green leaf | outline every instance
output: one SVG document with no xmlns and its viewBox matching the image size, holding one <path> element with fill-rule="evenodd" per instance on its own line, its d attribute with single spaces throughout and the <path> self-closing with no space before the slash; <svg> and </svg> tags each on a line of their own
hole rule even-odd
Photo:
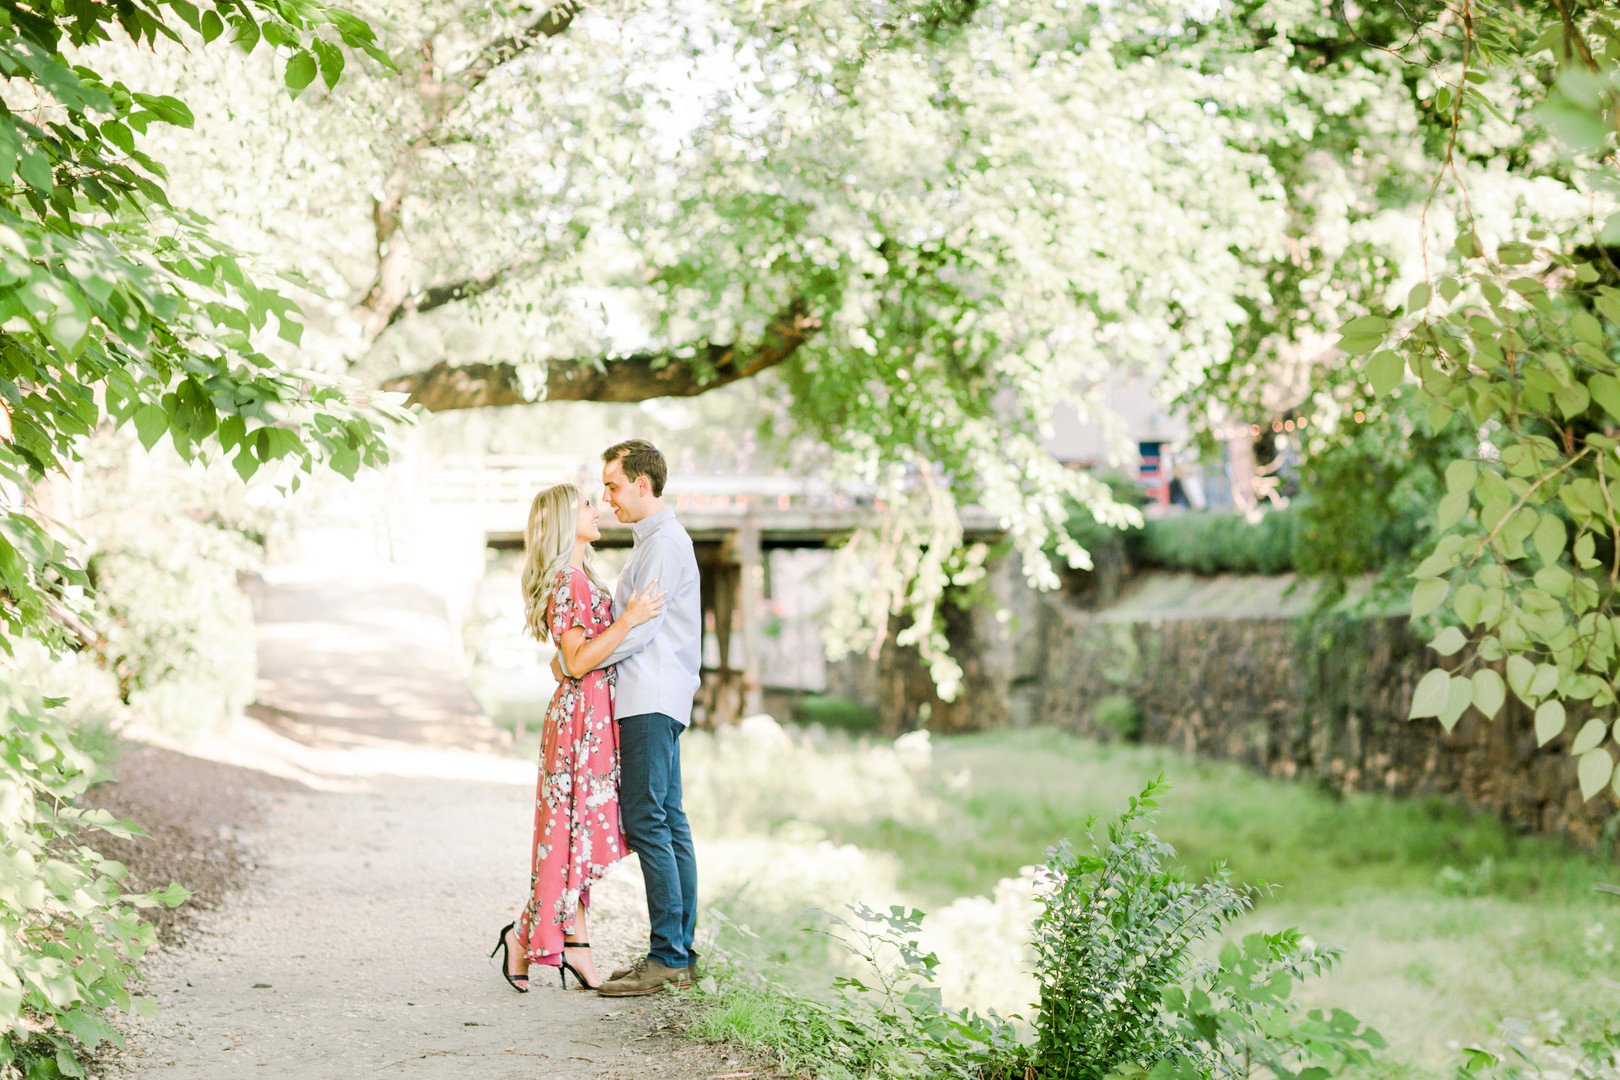
<svg viewBox="0 0 1620 1080">
<path fill-rule="evenodd" d="M 1507 681 L 1514 694 L 1529 705 L 1534 703 L 1530 691 L 1535 672 L 1534 664 L 1524 656 L 1516 654 L 1509 657 L 1506 663 Z"/>
<path fill-rule="evenodd" d="M 1478 624 L 1482 616 L 1485 596 L 1484 591 L 1480 586 L 1472 582 L 1467 582 L 1457 588 L 1452 604 L 1453 609 L 1466 626 L 1471 628 Z"/>
<path fill-rule="evenodd" d="M 321 76 L 328 89 L 333 88 L 340 79 L 345 65 L 345 60 L 341 49 L 327 41 L 317 38 L 310 44 L 318 60 Z"/>
<path fill-rule="evenodd" d="M 1586 722 L 1577 734 L 1570 748 L 1570 754 L 1578 756 L 1593 749 L 1601 744 L 1607 732 L 1607 725 L 1603 720 L 1593 719 Z"/>
<path fill-rule="evenodd" d="M 1448 699 L 1451 677 L 1449 673 L 1440 669 L 1433 669 L 1423 676 L 1415 689 L 1409 715 L 1410 719 L 1429 717 L 1437 717 L 1444 708 Z"/>
<path fill-rule="evenodd" d="M 1492 668 L 1484 668 L 1475 672 L 1472 681 L 1472 698 L 1474 706 L 1488 718 L 1494 718 L 1503 706 L 1506 694 L 1505 686 L 1502 676 Z"/>
<path fill-rule="evenodd" d="M 1447 492 L 1455 492 L 1459 491 L 1470 492 L 1479 476 L 1479 466 L 1474 460 L 1465 458 L 1454 461 L 1447 466 L 1445 474 Z"/>
<path fill-rule="evenodd" d="M 161 406 L 149 403 L 137 410 L 133 418 L 133 422 L 142 445 L 149 451 L 153 448 L 168 428 L 169 420 L 167 413 Z"/>
<path fill-rule="evenodd" d="M 1431 433 L 1438 434 L 1446 428 L 1455 414 L 1454 410 L 1439 401 L 1431 401 L 1428 406 L 1426 416 Z"/>
<path fill-rule="evenodd" d="M 1431 647 L 1442 656 L 1451 656 L 1461 650 L 1466 644 L 1467 639 L 1459 628 L 1452 626 L 1448 626 L 1441 630 L 1435 637 L 1431 643 Z"/>
<path fill-rule="evenodd" d="M 1614 771 L 1613 759 L 1607 748 L 1600 748 L 1589 751 L 1581 756 L 1578 764 L 1577 773 L 1583 799 L 1588 800 L 1608 784 Z"/>
<path fill-rule="evenodd" d="M 1567 539 L 1564 523 L 1551 514 L 1545 514 L 1540 517 L 1533 534 L 1534 546 L 1544 562 L 1549 565 L 1556 563 L 1562 553 Z"/>
<path fill-rule="evenodd" d="M 1448 594 L 1450 586 L 1444 579 L 1430 579 L 1420 582 L 1412 591 L 1412 617 L 1420 617 L 1437 610 Z"/>
<path fill-rule="evenodd" d="M 1535 732 L 1538 746 L 1544 746 L 1563 731 L 1566 723 L 1566 713 L 1563 705 L 1557 701 L 1547 701 L 1537 707 L 1535 715 Z"/>
<path fill-rule="evenodd" d="M 1583 311 L 1579 311 L 1572 314 L 1570 318 L 1570 325 L 1581 340 L 1597 348 L 1602 348 L 1604 341 L 1602 327 L 1598 320 L 1589 313 Z"/>
<path fill-rule="evenodd" d="M 1438 718 L 1445 730 L 1450 731 L 1470 705 L 1473 697 L 1472 686 L 1468 679 L 1454 678 L 1449 684 L 1446 704 L 1442 709 Z"/>
<path fill-rule="evenodd" d="M 1471 505 L 1471 490 L 1466 488 L 1452 491 L 1442 498 L 1437 509 L 1437 525 L 1439 530 L 1443 532 L 1453 528 L 1465 518 Z"/>
<path fill-rule="evenodd" d="M 1386 395 L 1402 382 L 1406 368 L 1401 357 L 1393 351 L 1384 350 L 1376 353 L 1369 359 L 1367 366 L 1367 376 L 1374 394 L 1381 396 Z"/>
<path fill-rule="evenodd" d="M 1586 388 L 1578 383 L 1560 387 L 1555 393 L 1554 397 L 1560 411 L 1566 419 L 1572 418 L 1584 412 L 1590 403 L 1590 396 Z"/>
<path fill-rule="evenodd" d="M 285 73 L 285 82 L 294 98 L 313 81 L 318 72 L 317 60 L 310 53 L 301 51 L 289 59 Z"/>
<path fill-rule="evenodd" d="M 1383 335 L 1373 334 L 1348 335 L 1340 339 L 1337 345 L 1343 352 L 1352 356 L 1370 353 L 1377 349 L 1383 342 Z"/>
<path fill-rule="evenodd" d="M 1594 400 L 1614 419 L 1620 420 L 1620 378 L 1601 373 L 1593 376 L 1588 382 L 1588 388 Z"/>
<path fill-rule="evenodd" d="M 1584 569 L 1590 569 L 1600 565 L 1595 559 L 1595 539 L 1589 532 L 1578 537 L 1573 549 L 1573 554 L 1577 565 Z"/>
</svg>

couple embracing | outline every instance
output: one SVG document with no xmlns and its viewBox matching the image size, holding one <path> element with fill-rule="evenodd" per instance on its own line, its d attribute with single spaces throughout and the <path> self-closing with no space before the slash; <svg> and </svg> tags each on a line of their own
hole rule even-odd
<svg viewBox="0 0 1620 1080">
<path fill-rule="evenodd" d="M 527 628 L 536 638 L 558 646 L 552 667 L 560 682 L 545 717 L 535 811 L 531 884 L 521 916 L 502 930 L 494 952 L 502 953 L 505 979 L 520 992 L 527 992 L 531 965 L 557 967 L 564 988 L 571 972 L 581 987 L 609 996 L 635 996 L 690 985 L 695 963 L 696 869 L 692 837 L 682 805 L 679 736 L 688 724 L 699 680 L 701 608 L 698 569 L 691 539 L 661 499 L 668 470 L 662 453 L 642 439 L 611 446 L 603 455 L 603 491 L 618 520 L 634 529 L 634 553 L 611 596 L 593 571 L 591 544 L 600 537 L 598 508 L 572 484 L 561 484 L 540 492 L 532 502 L 525 538 L 526 559 L 522 582 Z M 638 855 L 646 887 L 651 942 L 647 955 L 600 981 L 590 954 L 587 916 L 592 886 L 630 850 Z"/>
</svg>

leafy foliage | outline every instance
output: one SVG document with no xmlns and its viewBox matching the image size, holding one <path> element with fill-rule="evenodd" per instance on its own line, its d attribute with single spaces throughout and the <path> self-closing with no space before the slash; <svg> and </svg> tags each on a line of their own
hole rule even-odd
<svg viewBox="0 0 1620 1080">
<path fill-rule="evenodd" d="M 705 1006 L 688 1032 L 695 1037 L 738 1043 L 768 1053 L 780 1066 L 832 1080 L 863 1078 L 1010 1077 L 1020 1074 L 1028 1055 L 1005 1020 L 945 1011 L 932 980 L 938 957 L 922 950 L 918 942 L 922 913 L 896 906 L 883 913 L 862 905 L 851 905 L 849 918 L 825 912 L 813 932 L 831 937 L 858 962 L 860 975 L 835 977 L 832 996 L 814 998 L 747 975 L 722 959 L 720 976 L 704 982 Z"/>
<path fill-rule="evenodd" d="M 848 603 L 829 628 L 834 648 L 860 649 L 904 614 L 945 693 L 960 675 L 946 654 L 941 595 L 977 574 L 960 511 L 974 503 L 1006 527 L 1035 585 L 1088 558 L 1062 526 L 1072 503 L 1114 526 L 1139 520 L 1082 471 L 1062 469 L 1040 440 L 1060 405 L 1100 422 L 1106 390 L 1124 374 L 1162 382 L 1173 395 L 1206 380 L 1250 384 L 1249 358 L 1295 352 L 1322 333 L 1343 290 L 1388 279 L 1392 261 L 1361 208 L 1360 183 L 1396 198 L 1412 183 L 1417 109 L 1396 59 L 1366 50 L 1320 0 L 1266 0 L 1214 6 L 1135 0 L 1125 6 L 801 0 L 713 3 L 697 21 L 671 0 L 645 4 L 571 7 L 566 28 L 524 4 L 430 5 L 390 13 L 388 47 L 420 61 L 393 77 L 344 83 L 315 127 L 221 107 L 198 151 L 233 169 L 268 142 L 298 147 L 272 198 L 222 194 L 275 248 L 319 261 L 335 291 L 333 340 L 371 379 L 418 388 L 499 385 L 503 397 L 470 395 L 448 406 L 578 396 L 639 400 L 671 384 L 684 394 L 769 372 L 764 427 L 822 448 L 813 462 L 874 492 L 891 512 L 855 537 Z M 289 235 L 285 220 L 317 187 L 343 206 L 314 229 Z"/>
<path fill-rule="evenodd" d="M 1296 502 L 1298 518 L 1294 532 L 1293 563 L 1299 573 L 1325 579 L 1339 593 L 1350 578 L 1366 574 L 1379 574 L 1381 587 L 1406 589 L 1407 575 L 1429 553 L 1435 536 L 1434 508 L 1444 493 L 1444 469 L 1459 455 L 1472 453 L 1474 446 L 1460 424 L 1448 427 L 1437 435 L 1431 434 L 1420 409 L 1412 407 L 1412 395 L 1380 402 L 1363 422 L 1352 422 L 1335 437 L 1321 442 L 1301 467 L 1302 497 Z"/>
<path fill-rule="evenodd" d="M 1438 503 L 1439 540 L 1415 572 L 1413 615 L 1434 617 L 1433 647 L 1453 662 L 1424 676 L 1413 698 L 1413 717 L 1436 717 L 1449 728 L 1470 708 L 1494 718 L 1511 692 L 1535 710 L 1537 742 L 1548 743 L 1579 722 L 1570 747 L 1583 796 L 1620 786 L 1609 723 L 1620 666 L 1620 613 L 1615 607 L 1620 570 L 1620 430 L 1620 366 L 1613 345 L 1620 322 L 1620 275 L 1608 251 L 1620 227 L 1613 175 L 1620 27 L 1603 4 L 1569 3 L 1554 9 L 1528 4 L 1484 8 L 1465 4 L 1466 17 L 1414 28 L 1435 84 L 1434 106 L 1446 119 L 1448 141 L 1432 189 L 1448 181 L 1459 202 L 1453 264 L 1429 271 L 1392 315 L 1368 314 L 1343 326 L 1343 351 L 1367 358 L 1361 368 L 1374 392 L 1389 396 L 1416 384 L 1431 433 L 1462 426 L 1472 447 L 1446 467 L 1446 492 Z M 1529 176 L 1561 176 L 1593 193 L 1578 211 L 1529 224 L 1476 212 L 1466 154 L 1481 125 L 1504 125 L 1524 149 L 1514 167 Z"/>
<path fill-rule="evenodd" d="M 1531 1025 L 1521 1020 L 1509 1019 L 1500 1024 L 1500 1046 L 1465 1046 L 1456 1074 L 1458 1080 L 1528 1080 L 1553 1075 L 1569 1076 L 1574 1080 L 1594 1080 L 1613 1075 L 1620 1069 L 1620 1031 L 1611 1024 L 1602 1031 L 1587 1038 L 1574 1039 L 1561 1032 L 1548 1037 L 1536 1038 Z"/>
<path fill-rule="evenodd" d="M 98 663 L 115 677 L 118 695 L 143 722 L 185 740 L 240 715 L 253 698 L 256 670 L 255 643 L 249 601 L 238 585 L 238 575 L 258 569 L 262 553 L 254 538 L 265 528 L 265 515 L 246 507 L 246 493 L 234 472 L 223 465 L 208 470 L 185 466 L 163 451 L 131 464 L 132 441 L 125 432 L 100 437 L 82 451 L 85 459 L 76 494 L 90 586 L 88 623 L 95 635 L 77 655 L 81 661 Z"/>
<path fill-rule="evenodd" d="M 8 682 L 0 682 L 0 1073 L 41 1077 L 84 1075 L 78 1055 L 106 1041 L 121 1042 L 104 1015 L 108 1010 L 151 1009 L 151 1003 L 135 998 L 136 963 L 155 940 L 152 929 L 140 921 L 140 908 L 182 902 L 189 894 L 177 884 L 145 895 L 124 894 L 117 885 L 125 869 L 97 855 L 90 845 L 98 832 L 127 838 L 136 832 L 133 824 L 116 822 L 106 811 L 84 811 L 71 805 L 94 778 L 94 763 L 74 745 L 52 702 L 30 698 Z"/>
<path fill-rule="evenodd" d="M 1141 562 L 1153 566 L 1202 574 L 1234 573 L 1281 574 L 1294 569 L 1295 536 L 1299 515 L 1292 507 L 1267 511 L 1252 522 L 1243 514 L 1220 512 L 1192 512 L 1147 520 L 1139 536 L 1130 535 L 1132 551 Z"/>
<path fill-rule="evenodd" d="M 176 98 L 132 89 L 64 55 L 122 32 L 137 44 L 180 39 L 174 19 L 210 40 L 229 28 L 243 49 L 266 41 L 301 71 L 311 57 L 334 56 L 325 66 L 335 80 L 345 44 L 380 55 L 365 24 L 340 10 L 309 2 L 127 5 L 76 0 L 63 6 L 0 11 L 0 73 L 11 79 L 21 97 L 0 103 L 0 336 L 0 482 L 16 492 L 75 458 L 75 443 L 103 424 L 131 424 L 149 449 L 166 434 L 181 457 L 228 456 L 243 478 L 282 458 L 306 470 L 321 461 L 344 473 L 384 458 L 372 409 L 400 415 L 384 402 L 358 400 L 344 385 L 308 372 L 285 372 L 260 347 L 270 328 L 296 346 L 302 324 L 286 296 L 252 282 L 235 253 L 214 238 L 207 221 L 168 199 L 163 165 L 141 149 L 150 127 L 191 124 L 191 112 Z M 54 633 L 47 620 L 70 586 L 84 584 L 58 542 L 12 497 L 0 517 L 0 582 L 6 590 L 4 645 L 15 634 Z"/>
<path fill-rule="evenodd" d="M 922 913 L 896 907 L 885 913 L 854 905 L 851 919 L 828 915 L 826 932 L 859 962 L 860 975 L 835 978 L 838 995 L 823 1001 L 768 984 L 741 986 L 735 971 L 706 985 L 709 1005 L 692 1029 L 699 1038 L 742 1038 L 790 1068 L 830 1077 L 959 1077 L 986 1080 L 1150 1077 L 1157 1079 L 1252 1075 L 1259 1068 L 1280 1077 L 1326 1077 L 1336 1065 L 1367 1062 L 1382 1040 L 1343 1010 L 1301 1012 L 1291 998 L 1298 981 L 1331 968 L 1339 953 L 1318 948 L 1293 929 L 1227 942 L 1213 960 L 1200 957 L 1228 922 L 1248 909 L 1252 893 L 1232 886 L 1224 869 L 1205 882 L 1187 883 L 1169 866 L 1174 852 L 1145 828 L 1166 785 L 1160 777 L 1136 797 L 1085 855 L 1063 843 L 1050 851 L 1038 897 L 1042 910 L 1032 929 L 1040 997 L 1028 1039 L 1007 1018 L 944 1010 L 933 981 L 938 958 L 918 945 Z"/>
<path fill-rule="evenodd" d="M 192 112 L 177 98 L 135 90 L 97 70 L 95 48 L 117 35 L 141 46 L 215 39 L 227 32 L 247 52 L 263 43 L 286 60 L 285 84 L 296 95 L 319 74 L 334 84 L 349 47 L 388 63 L 363 20 L 310 0 L 222 0 L 218 3 L 64 1 L 0 9 L 0 73 L 9 81 L 0 106 L 0 629 L 0 648 L 31 638 L 57 651 L 87 637 L 85 592 L 101 581 L 137 582 L 134 568 L 109 552 L 91 580 L 56 523 L 30 500 L 36 483 L 76 463 L 88 436 L 100 429 L 130 426 L 148 450 L 166 435 L 182 461 L 229 460 L 243 481 L 273 462 L 308 471 L 320 462 L 345 475 L 386 458 L 377 421 L 404 415 L 397 406 L 310 371 L 285 370 L 271 358 L 270 331 L 295 348 L 302 329 L 298 310 L 281 292 L 257 285 L 203 217 L 169 200 L 164 166 L 146 151 L 151 128 L 192 124 Z M 136 962 L 152 939 L 136 908 L 185 898 L 178 885 L 142 898 L 119 893 L 120 866 L 97 856 L 88 843 L 97 828 L 126 837 L 131 829 L 70 805 L 88 783 L 89 766 L 57 701 L 29 699 L 6 673 L 0 694 L 0 1030 L 0 1072 L 38 1077 L 83 1075 L 80 1052 L 114 1036 L 104 1012 L 131 1007 Z M 166 644 L 152 639 L 181 629 L 173 622 L 135 627 L 133 600 L 112 588 L 106 598 L 115 617 L 111 636 L 136 631 L 114 648 L 139 665 L 162 658 Z M 136 670 L 129 675 L 138 685 L 162 681 L 158 671 Z"/>
<path fill-rule="evenodd" d="M 1148 785 L 1085 854 L 1061 844 L 1050 852 L 1034 935 L 1041 1000 L 1034 1022 L 1040 1076 L 1063 1080 L 1114 1076 L 1197 1077 L 1250 1074 L 1257 1067 L 1291 1078 L 1308 1062 L 1314 1076 L 1330 1075 L 1320 1063 L 1369 1061 L 1368 1048 L 1382 1046 L 1378 1036 L 1341 1011 L 1300 1016 L 1290 997 L 1296 980 L 1331 968 L 1340 954 L 1313 946 L 1295 930 L 1250 935 L 1240 943 L 1225 943 L 1214 961 L 1199 958 L 1196 947 L 1213 942 L 1224 927 L 1251 907 L 1253 891 L 1233 886 L 1224 866 L 1203 882 L 1188 883 L 1170 868 L 1175 852 L 1148 829 L 1166 784 L 1161 777 Z"/>
</svg>

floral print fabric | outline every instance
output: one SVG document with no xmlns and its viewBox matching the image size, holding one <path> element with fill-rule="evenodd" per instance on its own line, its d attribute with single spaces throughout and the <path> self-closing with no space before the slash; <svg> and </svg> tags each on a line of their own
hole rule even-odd
<svg viewBox="0 0 1620 1080">
<path fill-rule="evenodd" d="M 619 732 L 613 716 L 614 673 L 611 668 L 587 672 L 582 679 L 564 678 L 551 700 L 544 723 L 535 809 L 530 895 L 516 928 L 517 938 L 531 962 L 558 967 L 566 933 L 579 909 L 589 909 L 589 888 L 627 853 L 619 811 Z M 559 643 L 565 630 L 582 627 L 588 641 L 612 624 L 611 596 L 593 586 L 584 572 L 566 567 L 557 577 L 549 605 L 551 638 Z"/>
</svg>

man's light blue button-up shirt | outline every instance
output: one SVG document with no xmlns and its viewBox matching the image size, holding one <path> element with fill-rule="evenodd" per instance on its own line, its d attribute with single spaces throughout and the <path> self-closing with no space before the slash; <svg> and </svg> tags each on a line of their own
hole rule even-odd
<svg viewBox="0 0 1620 1080">
<path fill-rule="evenodd" d="M 615 617 L 621 615 L 630 597 L 655 582 L 667 595 L 663 614 L 632 629 L 603 665 L 617 664 L 614 716 L 625 717 L 649 713 L 666 713 L 684 726 L 690 723 L 693 701 L 700 683 L 701 601 L 698 566 L 691 538 L 668 507 L 632 525 L 635 545 L 630 561 L 617 583 L 614 596 Z"/>
</svg>

